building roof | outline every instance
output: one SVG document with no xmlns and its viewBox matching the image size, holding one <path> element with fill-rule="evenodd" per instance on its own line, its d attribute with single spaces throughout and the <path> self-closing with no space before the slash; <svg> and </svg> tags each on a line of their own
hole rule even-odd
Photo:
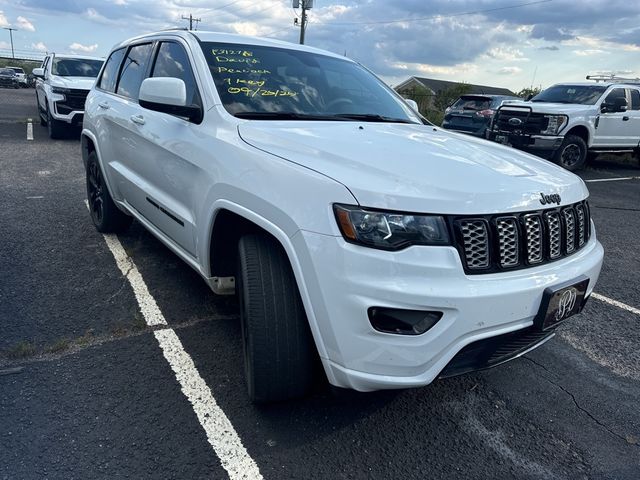
<svg viewBox="0 0 640 480">
<path fill-rule="evenodd" d="M 413 76 L 395 87 L 397 91 L 407 86 L 412 82 L 416 82 L 436 94 L 463 82 L 456 82 Z M 486 94 L 501 95 L 514 96 L 515 93 L 506 88 L 464 83 L 470 87 L 468 94 Z"/>
</svg>

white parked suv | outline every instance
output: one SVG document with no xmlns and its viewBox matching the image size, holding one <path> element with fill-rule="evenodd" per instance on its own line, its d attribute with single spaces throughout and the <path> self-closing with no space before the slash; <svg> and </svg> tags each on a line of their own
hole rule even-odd
<svg viewBox="0 0 640 480">
<path fill-rule="evenodd" d="M 33 70 L 33 74 L 36 78 L 36 100 L 42 126 L 47 125 L 50 138 L 60 138 L 72 126 L 82 126 L 85 99 L 95 81 L 96 77 L 102 66 L 104 60 L 97 57 L 70 55 L 61 55 L 52 53 L 46 56 L 41 67 Z"/>
<path fill-rule="evenodd" d="M 425 124 L 397 94 L 359 64 L 333 53 L 273 40 L 206 32 L 167 31 L 134 38 L 114 47 L 87 99 L 82 142 L 91 217 L 99 232 L 123 232 L 135 218 L 203 277 L 216 294 L 238 294 L 247 387 L 252 401 L 265 402 L 305 395 L 321 370 L 332 385 L 364 391 L 423 386 L 436 379 L 497 365 L 549 340 L 559 322 L 580 311 L 599 277 L 603 256 L 590 216 L 585 183 L 573 174 L 528 154 Z"/>
<path fill-rule="evenodd" d="M 583 168 L 589 157 L 599 153 L 612 152 L 633 152 L 640 157 L 640 78 L 634 83 L 626 83 L 614 77 L 605 82 L 560 84 L 550 87 L 526 102 L 512 102 L 499 108 L 494 117 L 491 128 L 487 135 L 489 139 L 527 151 L 552 160 L 567 169 L 573 171 Z"/>
</svg>

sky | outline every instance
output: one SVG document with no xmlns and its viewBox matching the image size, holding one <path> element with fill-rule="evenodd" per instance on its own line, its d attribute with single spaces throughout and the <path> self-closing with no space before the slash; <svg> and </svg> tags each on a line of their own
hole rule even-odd
<svg viewBox="0 0 640 480">
<path fill-rule="evenodd" d="M 640 77 L 640 0 L 315 0 L 309 15 L 306 44 L 348 56 L 368 67 L 390 84 L 395 85 L 413 75 L 455 81 L 506 87 L 516 91 L 533 85 L 545 87 L 558 82 L 583 80 L 588 73 L 613 72 L 625 76 Z M 106 56 L 113 45 L 127 38 L 144 33 L 188 24 L 182 17 L 190 14 L 201 19 L 197 29 L 264 36 L 297 43 L 300 31 L 293 21 L 301 12 L 293 9 L 290 0 L 0 0 L 0 27 L 18 28 L 13 32 L 16 55 L 50 51 Z M 0 55 L 6 55 L 10 50 L 8 30 L 0 30 Z"/>
</svg>

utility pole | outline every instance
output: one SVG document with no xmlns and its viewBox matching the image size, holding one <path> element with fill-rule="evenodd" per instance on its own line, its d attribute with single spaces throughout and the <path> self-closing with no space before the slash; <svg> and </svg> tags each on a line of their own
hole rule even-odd
<svg viewBox="0 0 640 480">
<path fill-rule="evenodd" d="M 300 38 L 299 43 L 304 45 L 305 39 L 306 28 L 308 23 L 307 16 L 307 11 L 313 7 L 313 0 L 293 0 L 292 5 L 294 9 L 298 8 L 302 8 L 301 20 L 300 25 Z M 297 20 L 296 18 L 294 24 L 298 24 Z"/>
<path fill-rule="evenodd" d="M 12 35 L 12 31 L 17 31 L 17 29 L 9 27 L 3 27 L 4 29 L 9 30 L 10 34 L 10 40 L 11 46 L 12 58 L 15 59 L 14 50 L 13 40 Z"/>
<path fill-rule="evenodd" d="M 185 20 L 189 20 L 189 30 L 193 30 L 193 23 L 195 22 L 197 23 L 201 21 L 201 19 L 199 18 L 193 18 L 192 14 L 189 14 L 189 17 L 185 17 L 183 14 L 182 19 Z M 196 25 L 196 29 L 197 31 L 197 27 Z"/>
</svg>

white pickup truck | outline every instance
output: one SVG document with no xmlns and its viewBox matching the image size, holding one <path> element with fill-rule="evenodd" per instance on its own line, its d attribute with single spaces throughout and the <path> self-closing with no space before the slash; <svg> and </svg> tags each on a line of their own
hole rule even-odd
<svg viewBox="0 0 640 480">
<path fill-rule="evenodd" d="M 609 82 L 558 84 L 550 87 L 526 102 L 511 102 L 499 108 L 494 117 L 486 138 L 500 143 L 510 145 L 548 159 L 572 171 L 583 168 L 588 158 L 598 153 L 609 152 L 613 153 L 630 152 L 640 156 L 640 83 L 623 83 L 612 78 Z"/>
</svg>

